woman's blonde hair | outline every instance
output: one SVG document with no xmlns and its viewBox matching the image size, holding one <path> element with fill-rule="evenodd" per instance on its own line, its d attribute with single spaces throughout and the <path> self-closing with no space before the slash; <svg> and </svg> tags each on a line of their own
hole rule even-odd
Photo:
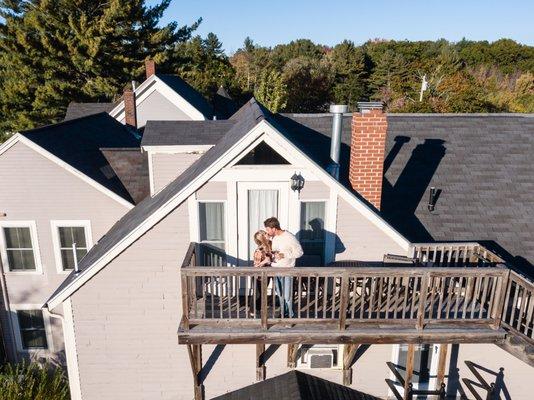
<svg viewBox="0 0 534 400">
<path fill-rule="evenodd" d="M 270 252 L 271 252 L 271 243 L 269 239 L 267 237 L 267 233 L 263 230 L 258 230 L 253 236 L 254 241 L 258 247 L 262 247 L 265 251 Z"/>
</svg>

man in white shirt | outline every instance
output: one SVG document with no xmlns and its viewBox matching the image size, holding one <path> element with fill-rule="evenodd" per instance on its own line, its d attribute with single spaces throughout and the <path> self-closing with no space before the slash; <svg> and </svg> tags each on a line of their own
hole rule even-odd
<svg viewBox="0 0 534 400">
<path fill-rule="evenodd" d="M 271 217 L 264 221 L 265 230 L 272 239 L 272 243 L 273 261 L 270 266 L 277 267 L 294 267 L 296 263 L 296 259 L 303 255 L 303 251 L 301 245 L 294 235 L 287 231 L 281 229 L 280 224 L 277 218 Z M 281 276 L 275 278 L 275 288 L 280 301 L 281 312 L 286 317 L 293 318 L 294 314 L 292 306 L 293 290 L 293 281 L 291 276 Z"/>
</svg>

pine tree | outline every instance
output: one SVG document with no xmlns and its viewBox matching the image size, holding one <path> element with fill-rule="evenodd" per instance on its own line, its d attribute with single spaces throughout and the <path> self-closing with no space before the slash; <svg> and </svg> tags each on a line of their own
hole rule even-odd
<svg viewBox="0 0 534 400">
<path fill-rule="evenodd" d="M 150 57 L 157 61 L 160 70 L 170 69 L 181 61 L 174 50 L 176 44 L 188 40 L 200 21 L 188 26 L 179 27 L 175 21 L 159 27 L 162 15 L 169 5 L 170 0 L 164 0 L 152 7 L 147 7 L 144 0 L 0 0 L 0 15 L 4 20 L 0 25 L 0 93 L 0 131 L 7 132 L 24 129 L 61 120 L 70 101 L 110 101 L 120 93 L 126 82 L 143 77 L 143 60 Z"/>
<path fill-rule="evenodd" d="M 273 69 L 264 69 L 260 75 L 255 92 L 254 91 L 255 98 L 272 112 L 276 113 L 284 109 L 287 102 L 287 87 L 284 81 L 281 73 Z"/>
</svg>

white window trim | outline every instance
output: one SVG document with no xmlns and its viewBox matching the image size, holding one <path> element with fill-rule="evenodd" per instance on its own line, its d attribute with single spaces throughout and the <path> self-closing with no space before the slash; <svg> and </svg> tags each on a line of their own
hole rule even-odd
<svg viewBox="0 0 534 400">
<path fill-rule="evenodd" d="M 37 231 L 36 222 L 33 220 L 30 221 L 26 220 L 12 220 L 8 221 L 0 221 L 0 245 L 1 259 L 4 266 L 8 268 L 5 269 L 5 274 L 14 275 L 41 275 L 43 272 L 40 252 Z M 29 228 L 31 237 L 33 252 L 34 254 L 35 270 L 12 270 L 8 262 L 7 249 L 7 245 L 3 228 L 13 228 L 16 227 L 20 227 Z"/>
<path fill-rule="evenodd" d="M 326 265 L 331 261 L 329 255 L 329 250 L 333 244 L 329 242 L 336 241 L 333 237 L 332 232 L 335 236 L 335 230 L 330 230 L 331 221 L 330 220 L 329 209 L 331 206 L 331 201 L 327 198 L 308 198 L 304 199 L 299 199 L 298 204 L 298 210 L 296 214 L 296 218 L 298 219 L 298 226 L 294 232 L 300 232 L 301 222 L 301 211 L 302 203 L 324 203 L 325 207 L 324 214 L 324 227 L 325 233 L 329 232 L 332 234 L 325 234 L 323 252 L 322 256 L 324 264 Z"/>
<path fill-rule="evenodd" d="M 93 245 L 91 223 L 89 220 L 51 220 L 52 240 L 53 244 L 55 261 L 57 273 L 65 275 L 71 274 L 72 270 L 65 270 L 63 269 L 60 245 L 59 233 L 58 228 L 63 227 L 83 227 L 85 231 L 85 234 L 87 249 L 89 251 Z"/>
<path fill-rule="evenodd" d="M 199 207 L 200 203 L 223 203 L 224 207 L 224 227 L 225 231 L 224 232 L 225 236 L 224 240 L 225 246 L 225 253 L 228 246 L 228 219 L 227 204 L 227 200 L 215 200 L 195 199 L 195 217 L 194 221 L 196 221 L 196 243 L 211 243 L 209 242 L 201 242 L 200 233 L 200 218 Z"/>
<path fill-rule="evenodd" d="M 24 304 L 11 304 L 11 316 L 15 334 L 15 338 L 16 348 L 18 352 L 29 354 L 44 352 L 54 352 L 53 339 L 49 311 L 41 308 L 43 304 L 30 304 L 26 303 Z M 38 310 L 42 311 L 47 343 L 47 348 L 39 348 L 23 349 L 23 342 L 18 319 L 17 311 L 23 311 L 25 310 Z"/>
</svg>

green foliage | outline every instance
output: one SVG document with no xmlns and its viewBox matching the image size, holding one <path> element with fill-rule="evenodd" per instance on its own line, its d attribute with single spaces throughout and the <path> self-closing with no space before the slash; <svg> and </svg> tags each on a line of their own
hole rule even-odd
<svg viewBox="0 0 534 400">
<path fill-rule="evenodd" d="M 126 82 L 143 75 L 143 60 L 151 56 L 164 71 L 181 63 L 180 55 L 175 50 L 176 45 L 189 39 L 200 21 L 190 26 L 178 27 L 176 21 L 160 27 L 160 21 L 171 0 L 164 0 L 152 7 L 146 7 L 144 0 L 28 0 L 24 1 L 2 0 L 0 4 L 0 15 L 4 20 L 0 25 L 0 93 L 0 131 L 14 131 L 60 120 L 64 115 L 66 107 L 70 101 L 111 101 L 121 91 Z"/>
<path fill-rule="evenodd" d="M 182 58 L 181 64 L 177 66 L 174 72 L 179 75 L 209 99 L 212 99 L 218 88 L 222 85 L 230 89 L 234 86 L 235 78 L 235 73 L 229 62 L 228 58 L 225 54 L 221 43 L 215 34 L 209 33 L 204 40 L 199 35 L 186 42 L 179 44 L 176 48 L 176 59 Z"/>
<path fill-rule="evenodd" d="M 272 70 L 265 69 L 260 76 L 254 94 L 255 98 L 272 112 L 278 112 L 286 107 L 288 93 L 287 92 L 287 86 L 284 81 L 282 74 L 274 69 Z"/>
<path fill-rule="evenodd" d="M 3 400 L 66 400 L 70 399 L 67 377 L 61 369 L 47 364 L 43 365 L 35 363 L 23 363 L 15 365 L 7 364 L 0 369 L 0 398 Z"/>
</svg>

